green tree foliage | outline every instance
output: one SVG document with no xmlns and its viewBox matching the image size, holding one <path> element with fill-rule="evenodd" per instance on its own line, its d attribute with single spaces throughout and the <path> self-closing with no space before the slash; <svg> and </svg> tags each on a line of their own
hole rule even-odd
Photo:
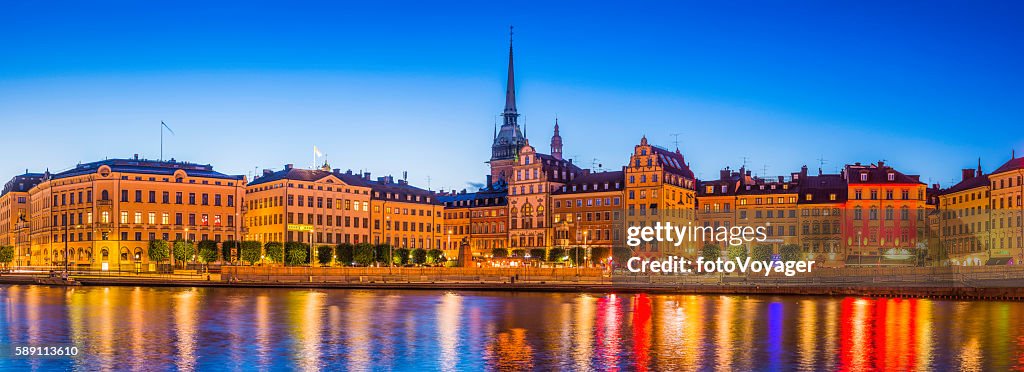
<svg viewBox="0 0 1024 372">
<path fill-rule="evenodd" d="M 331 263 L 333 259 L 334 255 L 334 247 L 327 245 L 321 245 L 316 248 L 317 256 L 317 261 L 321 266 L 325 266 Z"/>
<path fill-rule="evenodd" d="M 346 266 L 351 266 L 354 260 L 354 246 L 349 243 L 344 243 L 336 246 L 336 253 L 337 257 L 336 261 L 340 264 Z"/>
<path fill-rule="evenodd" d="M 511 251 L 511 256 L 517 258 L 524 258 L 526 254 L 526 250 L 524 249 L 515 249 Z"/>
<path fill-rule="evenodd" d="M 247 262 L 252 265 L 259 261 L 262 255 L 262 249 L 260 242 L 256 241 L 244 241 L 240 243 L 239 253 L 240 259 Z"/>
<path fill-rule="evenodd" d="M 304 265 L 309 263 L 310 246 L 308 244 L 299 242 L 287 242 L 285 245 L 286 264 L 291 266 Z M 301 253 L 297 252 L 301 251 Z"/>
<path fill-rule="evenodd" d="M 762 261 L 769 261 L 773 253 L 772 246 L 764 244 L 760 244 L 753 247 L 751 257 L 753 260 Z"/>
<path fill-rule="evenodd" d="M 548 255 L 548 261 L 555 262 L 561 262 L 565 260 L 566 253 L 563 248 L 556 247 L 549 250 Z"/>
<path fill-rule="evenodd" d="M 10 246 L 0 246 L 0 263 L 3 263 L 5 265 L 9 265 L 13 261 L 14 255 L 14 247 Z"/>
<path fill-rule="evenodd" d="M 613 264 L 619 266 L 623 266 L 627 265 L 628 261 L 633 255 L 633 251 L 628 247 L 623 247 L 613 247 L 612 252 Z"/>
<path fill-rule="evenodd" d="M 353 261 L 357 264 L 361 266 L 369 266 L 376 262 L 375 255 L 376 247 L 371 245 L 367 243 L 360 243 L 354 247 Z"/>
<path fill-rule="evenodd" d="M 543 261 L 546 257 L 546 253 L 545 249 L 541 248 L 534 248 L 529 250 L 529 253 L 531 257 L 531 259 Z"/>
<path fill-rule="evenodd" d="M 419 248 L 412 251 L 411 255 L 411 259 L 412 263 L 418 265 L 422 265 L 426 263 L 427 257 L 427 250 Z"/>
<path fill-rule="evenodd" d="M 267 260 L 271 262 L 280 263 L 284 263 L 284 252 L 283 245 L 278 242 L 269 242 L 264 245 L 265 256 Z"/>
<path fill-rule="evenodd" d="M 201 247 L 198 252 L 198 260 L 205 263 L 208 263 L 216 261 L 218 257 L 217 252 L 216 245 L 212 248 L 208 247 Z"/>
<path fill-rule="evenodd" d="M 606 247 L 590 247 L 590 253 L 591 261 L 594 265 L 598 265 L 606 263 L 610 253 L 610 249 Z"/>
<path fill-rule="evenodd" d="M 409 263 L 410 254 L 410 250 L 405 248 L 399 248 L 393 250 L 392 264 L 397 265 L 405 265 Z"/>
<path fill-rule="evenodd" d="M 286 265 L 293 266 L 299 266 L 308 263 L 308 254 L 306 250 L 293 248 L 294 249 L 286 249 Z"/>
<path fill-rule="evenodd" d="M 733 260 L 737 258 L 744 259 L 748 256 L 745 246 L 739 245 L 730 245 L 727 249 L 727 257 L 729 260 Z"/>
<path fill-rule="evenodd" d="M 438 265 L 443 264 L 446 260 L 443 252 L 439 249 L 432 249 L 427 252 L 427 263 L 433 265 Z"/>
<path fill-rule="evenodd" d="M 380 244 L 373 246 L 374 261 L 381 264 L 388 264 L 394 248 L 387 244 Z"/>
<path fill-rule="evenodd" d="M 159 262 L 166 261 L 169 257 L 170 254 L 169 249 L 168 242 L 163 240 L 151 240 L 149 243 L 147 254 L 149 260 L 155 262 Z"/>
<path fill-rule="evenodd" d="M 706 243 L 703 247 L 701 251 L 701 255 L 705 261 L 716 261 L 720 257 L 721 253 L 721 249 L 718 244 Z"/>
<path fill-rule="evenodd" d="M 785 261 L 795 261 L 800 260 L 801 256 L 801 249 L 799 245 L 793 244 L 787 244 L 780 247 L 780 251 L 781 259 Z"/>
<path fill-rule="evenodd" d="M 187 262 L 192 260 L 196 253 L 195 245 L 191 242 L 183 240 L 178 240 L 173 243 L 173 249 L 174 259 L 183 266 Z"/>
<path fill-rule="evenodd" d="M 197 243 L 198 259 L 202 261 L 207 263 L 212 262 L 217 260 L 217 242 L 210 240 L 202 240 Z"/>
<path fill-rule="evenodd" d="M 571 247 L 567 250 L 565 254 L 568 258 L 567 261 L 571 264 L 575 266 L 579 266 L 584 264 L 587 256 L 587 250 L 582 247 L 577 246 L 575 247 Z"/>
<path fill-rule="evenodd" d="M 222 249 L 221 257 L 224 262 L 231 262 L 238 259 L 238 255 L 239 242 L 234 240 L 226 240 L 221 245 L 221 251 Z M 233 249 L 237 252 L 233 256 L 231 252 Z"/>
<path fill-rule="evenodd" d="M 504 248 L 493 248 L 491 253 L 494 258 L 507 258 L 508 256 L 508 250 Z"/>
</svg>

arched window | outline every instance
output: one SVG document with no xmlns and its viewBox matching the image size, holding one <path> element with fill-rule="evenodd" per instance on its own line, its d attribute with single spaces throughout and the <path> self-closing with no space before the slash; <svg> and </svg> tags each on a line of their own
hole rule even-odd
<svg viewBox="0 0 1024 372">
<path fill-rule="evenodd" d="M 104 201 L 109 201 L 109 193 L 107 190 L 103 190 L 101 193 L 101 200 Z"/>
</svg>

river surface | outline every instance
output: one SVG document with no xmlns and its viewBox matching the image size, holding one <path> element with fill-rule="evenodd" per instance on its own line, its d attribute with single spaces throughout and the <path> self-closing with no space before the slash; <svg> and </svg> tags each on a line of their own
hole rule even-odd
<svg viewBox="0 0 1024 372">
<path fill-rule="evenodd" d="M 401 291 L 203 288 L 91 287 L 71 288 L 14 285 L 0 287 L 0 370 L 516 370 L 795 370 L 1020 370 L 1024 364 L 1024 303 L 820 297 Z M 12 356 L 15 346 L 76 346 L 80 351 L 76 357 L 30 358 Z"/>
</svg>

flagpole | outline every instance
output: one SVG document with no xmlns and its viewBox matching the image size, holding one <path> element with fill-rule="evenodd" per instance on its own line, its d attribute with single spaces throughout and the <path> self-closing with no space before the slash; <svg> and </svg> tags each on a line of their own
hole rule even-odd
<svg viewBox="0 0 1024 372">
<path fill-rule="evenodd" d="M 160 126 L 160 160 L 162 163 L 163 159 L 163 125 L 164 127 L 163 121 L 161 121 Z"/>
</svg>

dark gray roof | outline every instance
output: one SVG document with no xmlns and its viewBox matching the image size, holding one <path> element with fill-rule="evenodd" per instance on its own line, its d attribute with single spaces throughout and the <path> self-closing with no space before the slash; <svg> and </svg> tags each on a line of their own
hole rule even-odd
<svg viewBox="0 0 1024 372">
<path fill-rule="evenodd" d="M 171 160 L 167 161 L 162 161 L 138 159 L 110 159 L 101 161 L 80 164 L 69 170 L 51 175 L 52 179 L 66 178 L 94 173 L 102 166 L 109 166 L 112 172 L 122 172 L 171 176 L 178 170 L 183 170 L 188 176 L 237 180 L 242 180 L 245 176 L 237 175 L 228 175 L 214 171 L 212 166 Z"/>
<path fill-rule="evenodd" d="M 33 187 L 39 184 L 44 179 L 44 174 L 40 173 L 27 173 L 14 177 L 5 184 L 0 195 L 0 196 L 5 195 L 10 192 L 27 192 Z"/>
</svg>

